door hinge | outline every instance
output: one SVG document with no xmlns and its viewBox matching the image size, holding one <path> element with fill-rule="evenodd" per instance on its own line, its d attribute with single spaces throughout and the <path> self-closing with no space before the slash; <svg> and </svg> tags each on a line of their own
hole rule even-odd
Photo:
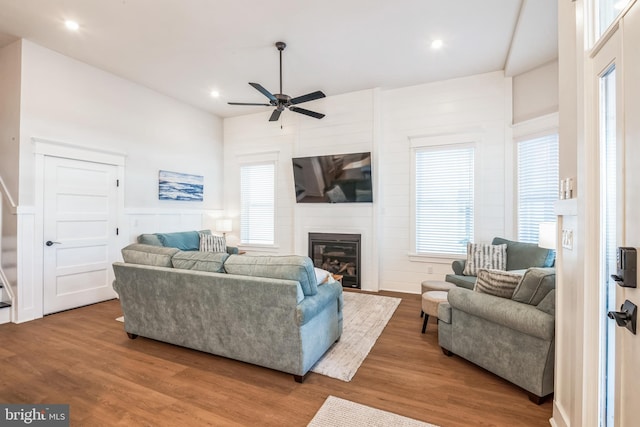
<svg viewBox="0 0 640 427">
<path fill-rule="evenodd" d="M 116 228 L 116 235 L 119 235 L 119 228 Z"/>
<path fill-rule="evenodd" d="M 119 187 L 119 179 L 117 179 L 116 182 L 116 187 Z"/>
</svg>

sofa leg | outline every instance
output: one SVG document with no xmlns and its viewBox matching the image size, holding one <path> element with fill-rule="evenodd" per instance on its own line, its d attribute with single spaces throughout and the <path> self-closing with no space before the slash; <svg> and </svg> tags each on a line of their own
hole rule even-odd
<svg viewBox="0 0 640 427">
<path fill-rule="evenodd" d="M 454 353 L 447 349 L 443 347 L 441 347 L 443 354 L 449 357 L 453 356 L 454 354 Z"/>
<path fill-rule="evenodd" d="M 422 329 L 422 333 L 424 334 L 426 330 L 427 325 L 429 317 L 429 315 L 425 313 L 424 315 L 424 319 Z"/>
<path fill-rule="evenodd" d="M 299 383 L 303 383 L 307 377 L 309 373 L 306 374 L 301 376 L 302 375 L 293 375 L 295 382 Z"/>
<path fill-rule="evenodd" d="M 530 392 L 527 392 L 528 397 L 530 401 L 537 405 L 540 405 L 546 401 L 546 398 L 550 395 L 544 396 L 538 396 Z"/>
<path fill-rule="evenodd" d="M 137 338 L 139 336 L 136 334 L 134 334 L 127 332 L 127 335 L 129 339 L 133 339 L 132 340 Z"/>
</svg>

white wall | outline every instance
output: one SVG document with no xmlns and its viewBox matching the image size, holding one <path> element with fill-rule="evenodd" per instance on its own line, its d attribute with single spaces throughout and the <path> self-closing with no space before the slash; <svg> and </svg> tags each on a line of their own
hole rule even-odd
<svg viewBox="0 0 640 427">
<path fill-rule="evenodd" d="M 0 152 L 0 175 L 3 179 L 13 200 L 18 204 L 18 181 L 19 135 L 20 96 L 21 42 L 17 41 L 5 47 L 0 50 L 0 98 Z"/>
<path fill-rule="evenodd" d="M 489 241 L 496 235 L 510 237 L 505 231 L 505 211 L 510 211 L 505 201 L 505 182 L 509 180 L 505 165 L 510 158 L 507 153 L 510 146 L 511 81 L 498 72 L 478 76 L 393 90 L 375 89 L 326 98 L 304 106 L 327 114 L 321 121 L 286 111 L 278 123 L 267 122 L 270 112 L 224 119 L 225 158 L 225 214 L 235 219 L 232 239 L 237 239 L 239 207 L 239 163 L 243 157 L 277 154 L 278 162 L 276 245 L 273 252 L 307 254 L 308 232 L 340 232 L 361 234 L 363 239 L 362 268 L 362 288 L 372 290 L 383 289 L 419 293 L 421 280 L 442 278 L 451 271 L 451 258 L 412 262 L 410 258 L 410 157 L 409 137 L 473 131 L 480 139 L 477 149 L 476 241 Z M 357 152 L 372 151 L 373 160 L 374 204 L 295 204 L 291 157 Z"/>
<path fill-rule="evenodd" d="M 20 183 L 21 204 L 34 205 L 34 159 L 31 139 L 35 137 L 87 147 L 100 147 L 126 154 L 125 185 L 125 205 L 129 208 L 190 209 L 222 209 L 222 121 L 218 117 L 194 108 L 141 86 L 27 41 L 23 41 Z M 204 202 L 170 202 L 158 200 L 158 173 L 159 169 L 204 175 Z"/>
<path fill-rule="evenodd" d="M 552 113 L 557 112 L 559 103 L 558 98 L 558 81 L 559 77 L 558 70 L 558 61 L 555 60 L 541 66 L 525 73 L 513 77 L 513 123 L 518 123 Z"/>
<path fill-rule="evenodd" d="M 380 160 L 380 198 L 382 202 L 380 221 L 380 289 L 419 293 L 422 280 L 443 280 L 445 275 L 451 272 L 451 258 L 431 258 L 409 257 L 414 250 L 411 246 L 411 154 L 410 139 L 420 137 L 445 137 L 460 134 L 472 134 L 480 140 L 475 147 L 475 242 L 490 242 L 494 236 L 511 237 L 507 212 L 512 212 L 511 199 L 505 196 L 511 193 L 511 134 L 507 124 L 511 123 L 511 81 L 500 72 L 486 74 L 382 92 L 382 140 L 378 156 Z"/>
</svg>

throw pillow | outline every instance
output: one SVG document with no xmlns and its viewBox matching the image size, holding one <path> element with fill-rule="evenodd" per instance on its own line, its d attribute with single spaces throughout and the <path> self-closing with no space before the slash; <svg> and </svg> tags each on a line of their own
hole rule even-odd
<svg viewBox="0 0 640 427">
<path fill-rule="evenodd" d="M 328 281 L 329 277 L 331 277 L 331 273 L 325 270 L 315 267 L 314 268 L 315 273 L 316 277 L 316 280 L 318 285 L 322 285 Z"/>
<path fill-rule="evenodd" d="M 506 270 L 506 254 L 507 244 L 496 245 L 481 244 L 467 243 L 467 258 L 463 274 L 469 276 L 477 276 L 477 272 L 481 269 Z"/>
<path fill-rule="evenodd" d="M 226 240 L 224 236 L 219 236 L 208 234 L 199 233 L 200 241 L 199 250 L 203 252 L 226 252 Z"/>
<path fill-rule="evenodd" d="M 499 270 L 481 269 L 478 271 L 476 283 L 474 287 L 474 291 L 504 298 L 511 298 L 515 290 L 522 278 L 522 274 Z"/>
</svg>

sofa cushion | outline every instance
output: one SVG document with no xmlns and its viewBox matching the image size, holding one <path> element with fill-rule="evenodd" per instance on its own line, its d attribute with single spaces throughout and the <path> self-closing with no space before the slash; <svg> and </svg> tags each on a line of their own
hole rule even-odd
<svg viewBox="0 0 640 427">
<path fill-rule="evenodd" d="M 555 288 L 548 293 L 536 307 L 537 309 L 542 311 L 555 317 Z"/>
<path fill-rule="evenodd" d="M 156 234 L 142 234 L 138 236 L 137 241 L 138 243 L 143 244 L 158 246 L 163 246 L 162 242 L 160 240 Z"/>
<path fill-rule="evenodd" d="M 512 299 L 516 301 L 532 305 L 538 305 L 552 289 L 555 289 L 555 268 L 529 268 L 516 288 L 513 294 Z"/>
<path fill-rule="evenodd" d="M 126 263 L 146 265 L 162 267 L 172 267 L 172 258 L 179 250 L 175 248 L 168 248 L 160 246 L 141 244 L 130 244 L 121 250 L 123 259 Z"/>
<path fill-rule="evenodd" d="M 506 256 L 507 244 L 494 245 L 469 243 L 467 245 L 467 257 L 463 274 L 469 276 L 476 276 L 479 269 L 485 269 L 506 270 Z"/>
<path fill-rule="evenodd" d="M 224 236 L 220 236 L 209 234 L 199 233 L 199 250 L 205 252 L 227 252 L 226 247 L 226 240 Z"/>
<path fill-rule="evenodd" d="M 526 269 L 530 267 L 553 267 L 555 260 L 555 251 L 539 247 L 538 244 L 512 241 L 503 238 L 497 237 L 492 240 L 493 245 L 507 244 L 506 257 L 506 270 L 511 270 Z"/>
<path fill-rule="evenodd" d="M 211 252 L 189 251 L 180 251 L 172 257 L 172 264 L 174 268 L 212 272 L 224 272 L 224 263 L 229 256 L 226 252 Z"/>
<path fill-rule="evenodd" d="M 482 269 L 478 271 L 477 279 L 474 287 L 474 291 L 504 298 L 511 298 L 515 289 L 522 278 L 522 274 L 498 270 Z"/>
<path fill-rule="evenodd" d="M 227 273 L 241 275 L 263 277 L 278 279 L 294 280 L 299 282 L 304 294 L 308 296 L 316 294 L 318 290 L 316 277 L 313 263 L 309 257 L 292 255 L 290 256 L 259 256 L 237 255 L 230 255 L 228 259 L 225 261 L 224 268 Z"/>
</svg>

